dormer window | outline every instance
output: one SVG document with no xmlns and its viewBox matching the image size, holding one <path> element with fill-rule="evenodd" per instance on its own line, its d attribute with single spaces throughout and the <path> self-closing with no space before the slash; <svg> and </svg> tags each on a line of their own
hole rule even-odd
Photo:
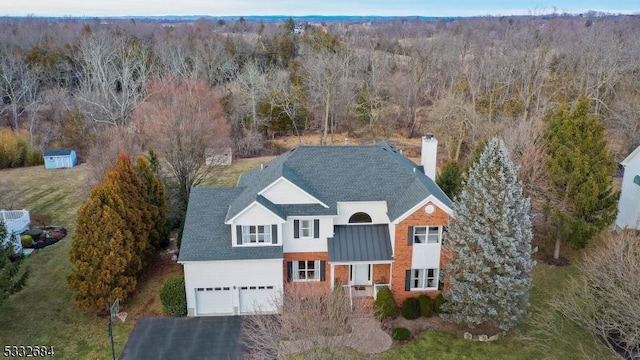
<svg viewBox="0 0 640 360">
<path fill-rule="evenodd" d="M 258 245 L 277 244 L 277 225 L 240 225 L 236 227 L 237 231 L 236 235 L 237 245 Z"/>
<path fill-rule="evenodd" d="M 271 226 L 266 225 L 262 225 L 256 226 L 250 225 L 252 226 L 242 226 L 242 243 L 245 244 L 267 243 L 271 243 Z"/>
</svg>

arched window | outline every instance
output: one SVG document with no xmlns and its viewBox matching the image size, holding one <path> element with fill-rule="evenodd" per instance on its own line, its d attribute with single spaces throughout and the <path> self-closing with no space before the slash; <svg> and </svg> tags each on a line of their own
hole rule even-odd
<svg viewBox="0 0 640 360">
<path fill-rule="evenodd" d="M 357 212 L 351 216 L 348 222 L 351 223 L 372 223 L 372 221 L 371 217 L 367 213 L 361 212 Z"/>
</svg>

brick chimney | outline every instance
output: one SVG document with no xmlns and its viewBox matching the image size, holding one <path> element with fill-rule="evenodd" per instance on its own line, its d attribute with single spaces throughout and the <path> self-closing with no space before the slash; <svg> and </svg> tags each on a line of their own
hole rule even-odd
<svg viewBox="0 0 640 360">
<path fill-rule="evenodd" d="M 436 170 L 437 148 L 438 142 L 433 133 L 429 133 L 422 137 L 421 158 L 421 165 L 423 166 L 425 175 L 435 181 L 436 174 Z"/>
</svg>

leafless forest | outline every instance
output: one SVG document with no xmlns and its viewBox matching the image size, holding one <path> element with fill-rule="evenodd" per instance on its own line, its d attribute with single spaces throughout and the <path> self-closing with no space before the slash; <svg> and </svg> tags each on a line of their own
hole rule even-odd
<svg viewBox="0 0 640 360">
<path fill-rule="evenodd" d="M 348 133 L 350 137 L 381 137 L 396 133 L 411 137 L 428 131 L 436 133 L 444 150 L 443 158 L 463 161 L 477 141 L 499 133 L 505 137 L 517 162 L 532 165 L 541 154 L 539 136 L 546 114 L 559 105 L 586 96 L 607 127 L 609 143 L 618 161 L 640 142 L 640 22 L 638 16 L 541 16 L 505 18 L 492 17 L 450 20 L 404 20 L 359 23 L 334 22 L 320 23 L 225 21 L 201 20 L 189 23 L 169 23 L 122 20 L 109 21 L 69 19 L 5 19 L 0 21 L 0 87 L 2 94 L 0 125 L 26 132 L 32 144 L 41 150 L 59 147 L 74 147 L 85 161 L 126 148 L 132 151 L 151 146 L 162 147 L 173 141 L 157 127 L 175 127 L 176 116 L 190 103 L 191 118 L 227 119 L 206 124 L 194 124 L 199 130 L 213 132 L 219 139 L 204 139 L 217 144 L 232 143 L 240 156 L 264 153 L 267 139 L 283 135 L 318 134 L 318 141 L 329 142 L 334 133 Z M 529 177 L 535 178 L 539 170 L 529 165 Z M 160 100 L 165 117 L 156 111 Z M 206 102 L 187 99 L 206 96 Z"/>
</svg>

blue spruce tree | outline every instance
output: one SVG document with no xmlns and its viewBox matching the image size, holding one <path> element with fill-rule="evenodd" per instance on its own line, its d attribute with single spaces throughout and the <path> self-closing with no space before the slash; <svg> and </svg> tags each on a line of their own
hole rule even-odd
<svg viewBox="0 0 640 360">
<path fill-rule="evenodd" d="M 444 296 L 448 302 L 444 305 L 447 319 L 470 327 L 487 324 L 506 330 L 511 329 L 526 313 L 531 285 L 531 271 L 535 263 L 531 257 L 533 250 L 531 246 L 532 234 L 529 212 L 530 207 L 529 200 L 524 198 L 515 167 L 502 140 L 495 138 L 488 142 L 478 160 L 471 167 L 461 192 L 454 205 L 456 217 L 450 226 L 447 246 L 451 253 L 450 262 L 445 271 L 449 284 Z"/>
</svg>

